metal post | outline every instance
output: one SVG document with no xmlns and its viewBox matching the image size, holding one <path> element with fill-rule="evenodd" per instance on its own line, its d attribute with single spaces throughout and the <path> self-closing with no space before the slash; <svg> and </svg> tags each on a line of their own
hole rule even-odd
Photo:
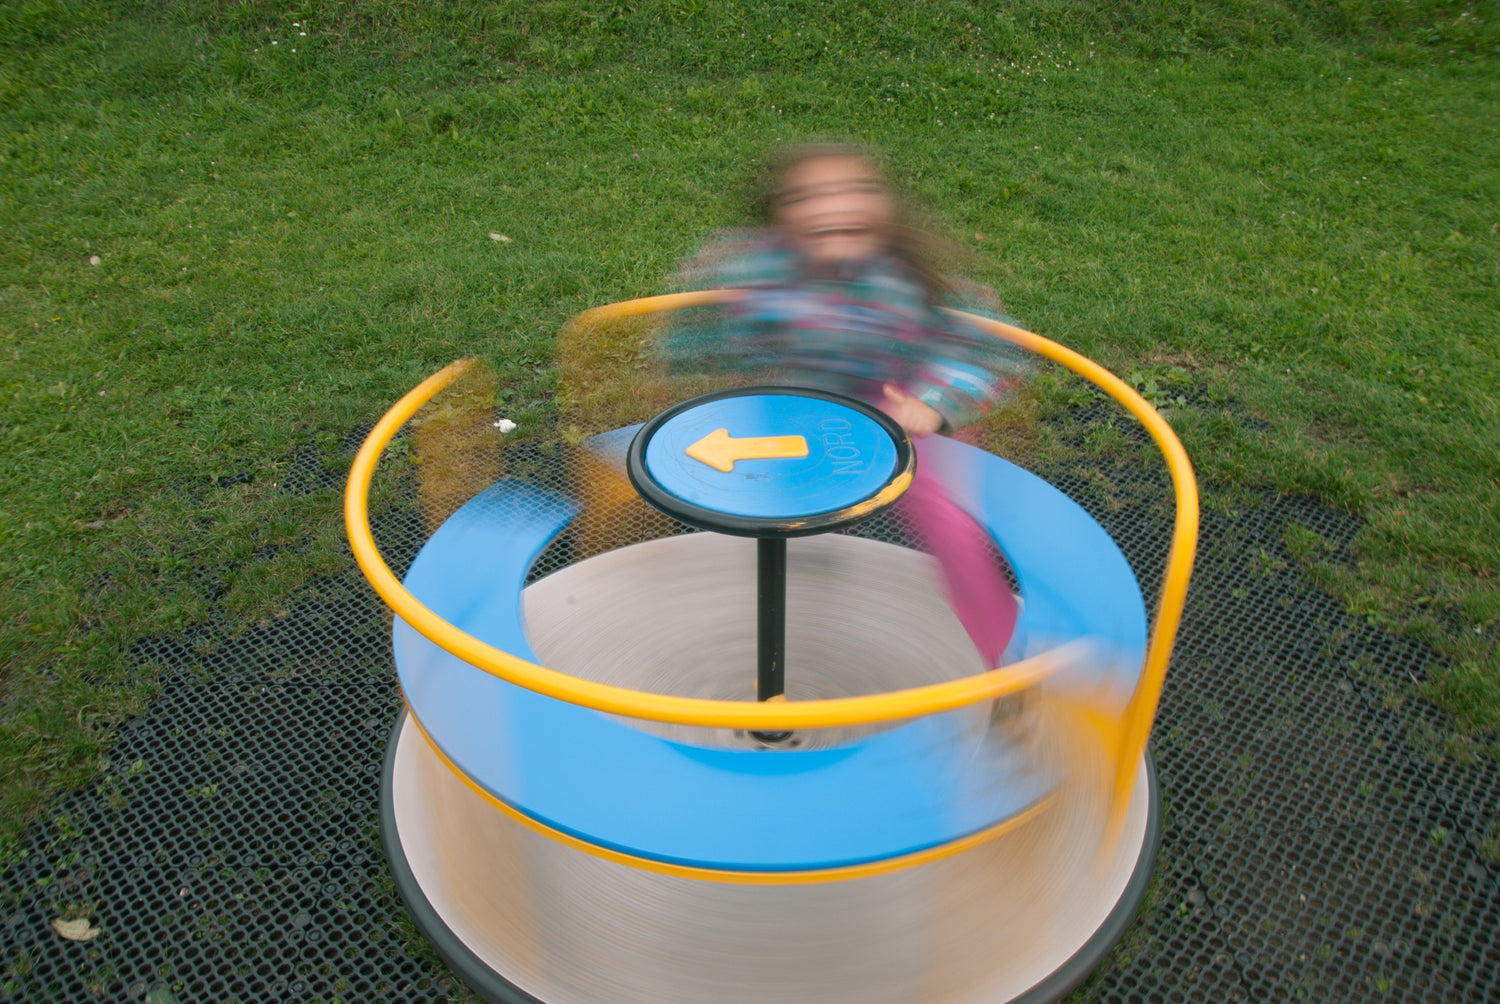
<svg viewBox="0 0 1500 1004">
<path fill-rule="evenodd" d="M 757 700 L 766 701 L 783 696 L 785 691 L 786 552 L 786 539 L 779 537 L 766 537 L 757 539 L 758 553 L 757 603 L 758 622 Z M 770 743 L 784 742 L 792 734 L 786 731 L 752 732 L 759 741 Z"/>
</svg>

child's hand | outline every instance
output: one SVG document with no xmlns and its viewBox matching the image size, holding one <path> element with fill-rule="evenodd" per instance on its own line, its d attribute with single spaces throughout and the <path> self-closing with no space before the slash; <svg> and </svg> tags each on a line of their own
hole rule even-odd
<svg viewBox="0 0 1500 1004">
<path fill-rule="evenodd" d="M 943 418 L 938 411 L 916 397 L 906 393 L 894 384 L 888 383 L 883 386 L 885 400 L 882 409 L 904 429 L 909 436 L 920 438 L 935 434 L 943 426 Z"/>
</svg>

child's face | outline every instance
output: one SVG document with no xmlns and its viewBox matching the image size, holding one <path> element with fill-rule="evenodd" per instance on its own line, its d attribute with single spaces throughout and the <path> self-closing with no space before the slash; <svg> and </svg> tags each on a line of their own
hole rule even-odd
<svg viewBox="0 0 1500 1004">
<path fill-rule="evenodd" d="M 827 156 L 801 161 L 785 173 L 775 201 L 775 221 L 786 230 L 810 260 L 827 262 L 870 257 L 884 250 L 888 228 L 894 220 L 895 207 L 892 193 L 876 168 L 862 157 Z"/>
</svg>

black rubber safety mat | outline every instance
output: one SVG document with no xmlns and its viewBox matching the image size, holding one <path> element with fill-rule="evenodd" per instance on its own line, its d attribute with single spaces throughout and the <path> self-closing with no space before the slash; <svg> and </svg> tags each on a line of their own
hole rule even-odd
<svg viewBox="0 0 1500 1004">
<path fill-rule="evenodd" d="M 1345 553 L 1358 521 L 1303 499 L 1259 496 L 1233 510 L 1207 508 L 1195 580 L 1154 737 L 1165 808 L 1164 844 L 1148 906 L 1111 960 L 1079 993 L 1079 999 L 1118 1002 L 1305 1000 L 1447 1002 L 1500 1000 L 1500 905 L 1495 872 L 1476 852 L 1488 826 L 1500 816 L 1500 765 L 1434 757 L 1428 737 L 1442 730 L 1442 715 L 1408 695 L 1438 658 L 1427 648 L 1362 622 L 1308 582 L 1284 545 L 1289 524 L 1317 533 L 1334 555 Z M 166 666 L 162 696 L 123 730 L 103 779 L 61 800 L 28 832 L 23 855 L 0 876 L 0 1001 L 238 1004 L 464 1000 L 467 994 L 435 959 L 415 948 L 378 847 L 376 798 L 384 743 L 398 708 L 385 612 L 354 568 L 290 596 L 286 615 L 230 638 L 210 623 L 190 637 L 142 641 L 134 656 Z M 1163 469 L 1128 451 L 1115 461 L 1076 460 L 1039 472 L 1079 500 L 1120 541 L 1152 601 L 1171 523 Z M 421 544 L 421 520 L 412 506 L 377 519 L 376 536 L 399 574 Z M 1109 423 L 1139 447 L 1138 430 L 1097 405 L 1074 413 L 1061 438 L 1079 444 L 1085 430 Z M 84 942 L 60 937 L 53 922 L 83 919 L 98 933 Z M 538 575 L 570 560 L 562 543 L 543 558 Z M 321 477 L 310 467 L 288 490 L 315 488 Z M 882 522 L 866 532 L 899 540 L 900 526 Z"/>
</svg>

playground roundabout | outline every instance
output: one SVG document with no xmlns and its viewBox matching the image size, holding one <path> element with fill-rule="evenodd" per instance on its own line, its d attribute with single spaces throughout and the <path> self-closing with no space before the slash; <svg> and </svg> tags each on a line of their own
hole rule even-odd
<svg viewBox="0 0 1500 1004">
<path fill-rule="evenodd" d="M 544 1002 L 798 999 L 988 1001 L 1056 999 L 1086 976 L 1116 942 L 1143 899 L 1159 842 L 1160 793 L 1145 746 L 1187 587 L 1197 529 L 1196 485 L 1180 444 L 1157 413 L 1119 379 L 1064 348 L 998 322 L 984 322 L 1004 336 L 1069 366 L 1118 399 L 1154 436 L 1174 477 L 1177 524 L 1153 625 L 1128 560 L 1093 517 L 1042 478 L 972 445 L 933 437 L 922 448 L 959 506 L 989 534 L 1015 580 L 1021 612 L 1001 666 L 983 665 L 935 583 L 926 556 L 908 546 L 838 533 L 893 509 L 912 479 L 916 456 L 902 429 L 859 401 L 773 386 L 722 391 L 680 403 L 643 424 L 600 433 L 579 444 L 571 494 L 516 475 L 501 477 L 440 522 L 400 582 L 382 560 L 367 525 L 365 493 L 381 452 L 397 429 L 465 371 L 457 363 L 409 393 L 371 432 L 351 470 L 346 513 L 357 560 L 396 617 L 393 643 L 406 709 L 392 739 L 382 800 L 382 834 L 399 889 L 424 933 L 469 984 L 490 1000 Z M 645 503 L 698 532 L 629 540 L 627 511 Z M 570 532 L 580 560 L 527 584 L 537 558 Z M 605 307 L 613 315 L 670 311 L 702 296 L 675 296 Z"/>
</svg>

